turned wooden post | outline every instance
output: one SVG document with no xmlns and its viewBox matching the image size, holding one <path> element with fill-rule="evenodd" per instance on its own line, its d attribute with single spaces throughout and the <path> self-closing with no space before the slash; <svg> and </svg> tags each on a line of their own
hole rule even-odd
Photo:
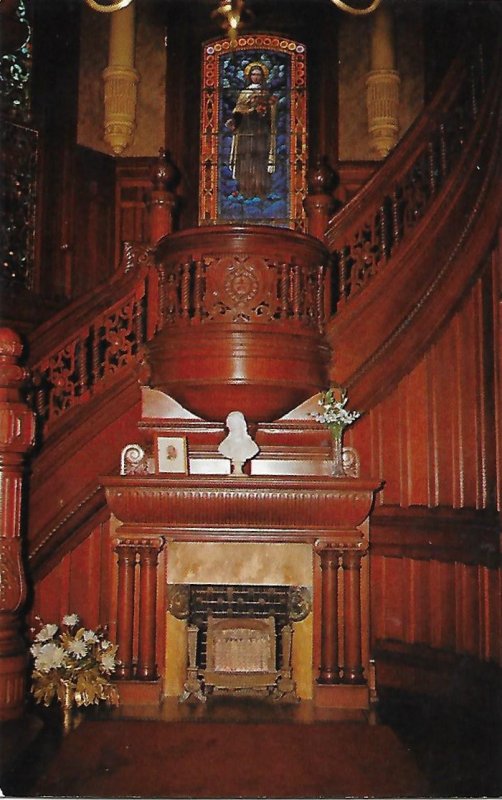
<svg viewBox="0 0 502 800">
<path fill-rule="evenodd" d="M 138 658 L 137 677 L 146 680 L 153 680 L 157 678 L 156 654 L 156 608 L 157 586 L 157 562 L 162 543 L 156 542 L 139 545 L 139 555 L 140 585 L 139 607 Z"/>
<path fill-rule="evenodd" d="M 149 235 L 150 243 L 154 245 L 160 238 L 173 232 L 174 228 L 173 216 L 176 206 L 176 198 L 175 189 L 179 179 L 179 173 L 171 159 L 169 151 L 160 149 L 158 159 L 153 167 L 150 175 L 153 187 L 147 203 L 149 223 Z"/>
<path fill-rule="evenodd" d="M 118 657 L 120 661 L 116 674 L 118 678 L 128 679 L 133 677 L 133 635 L 134 613 L 134 598 L 136 555 L 136 547 L 129 543 L 119 543 L 116 548 L 118 560 L 117 616 L 117 633 Z"/>
<path fill-rule="evenodd" d="M 338 577 L 339 551 L 329 548 L 320 551 L 321 567 L 321 661 L 318 683 L 327 684 L 339 683 L 338 646 Z"/>
<path fill-rule="evenodd" d="M 336 175 L 329 165 L 325 156 L 317 158 L 312 168 L 309 169 L 307 174 L 308 194 L 304 202 L 308 225 L 308 233 L 313 236 L 322 240 L 327 229 L 330 217 L 333 211 L 334 204 L 332 192 L 336 179 Z"/>
<path fill-rule="evenodd" d="M 20 633 L 23 609 L 26 597 L 26 584 L 22 558 L 21 529 L 21 505 L 24 458 L 34 442 L 35 428 L 35 418 L 21 397 L 21 388 L 27 373 L 18 363 L 23 348 L 19 335 L 7 328 L 0 328 L 0 517 L 1 521 L 0 542 L 0 721 L 21 717 L 24 711 L 26 687 L 27 648 Z"/>
<path fill-rule="evenodd" d="M 361 637 L 361 604 L 360 577 L 362 552 L 355 550 L 345 550 L 342 556 L 344 603 L 344 650 L 343 683 L 359 684 L 366 683 L 363 675 Z"/>
</svg>

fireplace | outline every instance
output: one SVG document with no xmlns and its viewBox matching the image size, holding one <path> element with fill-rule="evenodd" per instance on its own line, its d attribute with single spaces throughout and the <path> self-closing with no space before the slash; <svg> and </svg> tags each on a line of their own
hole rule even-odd
<svg viewBox="0 0 502 800">
<path fill-rule="evenodd" d="M 109 476 L 103 479 L 108 505 L 117 521 L 111 544 L 115 556 L 110 571 L 110 633 L 120 645 L 121 698 L 134 703 L 160 703 L 165 696 L 180 697 L 187 679 L 187 663 L 195 670 L 205 669 L 199 637 L 188 639 L 188 619 L 178 619 L 169 611 L 168 593 L 173 585 L 239 587 L 307 587 L 311 593 L 313 611 L 302 622 L 293 622 L 292 667 L 298 695 L 322 707 L 369 709 L 371 683 L 369 621 L 370 536 L 369 515 L 381 481 L 352 474 L 335 478 L 329 473 L 330 435 L 311 418 L 318 405 L 315 396 L 276 422 L 256 424 L 252 435 L 261 450 L 251 463 L 250 474 L 228 475 L 228 462 L 217 450 L 227 433 L 223 423 L 202 420 L 159 391 L 145 388 L 138 440 L 148 462 L 143 473 Z M 186 474 L 159 473 L 150 455 L 159 436 L 184 437 L 188 454 Z M 276 670 L 283 669 L 283 636 L 276 636 Z M 233 605 L 227 616 L 240 616 Z"/>
</svg>

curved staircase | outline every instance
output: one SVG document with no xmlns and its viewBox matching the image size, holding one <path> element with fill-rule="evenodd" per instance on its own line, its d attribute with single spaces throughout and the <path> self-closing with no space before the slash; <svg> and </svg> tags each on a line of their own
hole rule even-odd
<svg viewBox="0 0 502 800">
<path fill-rule="evenodd" d="M 370 181 L 330 222 L 324 241 L 333 257 L 331 288 L 332 306 L 324 331 L 332 351 L 330 378 L 348 388 L 352 405 L 368 411 L 384 401 L 439 337 L 481 273 L 497 243 L 502 195 L 500 63 L 491 64 L 489 77 L 485 76 L 486 68 L 477 54 L 474 62 L 453 65 L 437 95 Z M 145 346 L 165 325 L 165 290 L 154 263 L 155 251 L 128 245 L 122 270 L 112 282 L 99 287 L 36 330 L 29 339 L 29 366 L 34 376 L 33 402 L 39 421 L 39 448 L 32 460 L 29 508 L 28 563 L 33 582 L 41 580 L 109 515 L 98 476 L 117 471 L 121 448 L 136 437 L 141 410 L 140 382 L 145 382 Z M 291 264 L 297 253 L 291 244 Z"/>
</svg>

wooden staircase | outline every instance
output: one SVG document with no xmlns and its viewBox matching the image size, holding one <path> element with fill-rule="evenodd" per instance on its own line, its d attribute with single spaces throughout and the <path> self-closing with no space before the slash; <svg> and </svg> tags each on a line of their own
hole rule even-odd
<svg viewBox="0 0 502 800">
<path fill-rule="evenodd" d="M 500 63 L 490 65 L 490 78 L 485 77 L 486 68 L 476 55 L 474 62 L 453 65 L 436 97 L 366 186 L 331 220 L 324 240 L 333 256 L 332 310 L 326 329 L 333 352 L 330 378 L 348 387 L 352 406 L 368 410 L 386 396 L 437 337 L 475 279 L 493 247 L 500 221 L 501 193 L 501 106 Z M 127 245 L 122 269 L 112 281 L 95 289 L 36 330 L 29 338 L 29 365 L 34 378 L 33 405 L 38 415 L 39 446 L 32 460 L 27 551 L 30 574 L 36 584 L 108 514 L 98 476 L 117 471 L 121 448 L 136 437 L 141 405 L 139 384 L 145 347 L 161 326 L 158 277 L 149 248 Z"/>
</svg>

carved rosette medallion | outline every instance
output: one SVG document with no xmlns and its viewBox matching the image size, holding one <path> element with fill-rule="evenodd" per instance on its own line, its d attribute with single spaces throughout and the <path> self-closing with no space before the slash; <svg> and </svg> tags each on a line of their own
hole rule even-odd
<svg viewBox="0 0 502 800">
<path fill-rule="evenodd" d="M 246 263 L 242 264 L 238 263 L 229 267 L 225 281 L 224 286 L 225 291 L 237 305 L 242 305 L 248 303 L 252 303 L 258 294 L 259 284 L 254 267 Z"/>
</svg>

